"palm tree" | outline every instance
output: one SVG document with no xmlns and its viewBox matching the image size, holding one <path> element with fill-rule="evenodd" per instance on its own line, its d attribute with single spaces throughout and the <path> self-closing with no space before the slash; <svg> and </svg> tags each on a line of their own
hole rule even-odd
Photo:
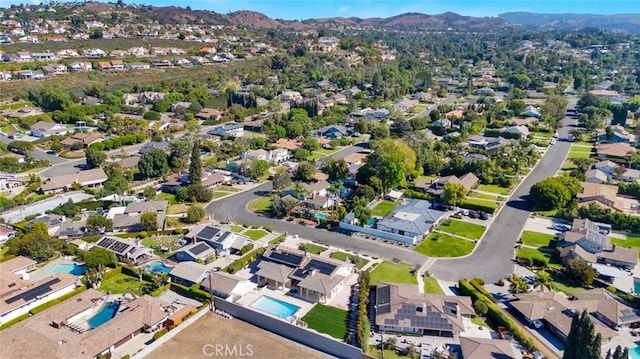
<svg viewBox="0 0 640 359">
<path fill-rule="evenodd" d="M 332 183 L 328 189 L 328 192 L 335 195 L 337 200 L 335 201 L 334 208 L 337 211 L 340 205 L 340 195 L 341 191 L 344 187 L 345 186 L 340 181 Z"/>
<path fill-rule="evenodd" d="M 296 181 L 294 185 L 294 190 L 296 193 L 296 197 L 298 200 L 298 207 L 301 207 L 301 203 L 303 199 L 308 193 L 307 189 L 306 189 L 300 181 Z"/>
<path fill-rule="evenodd" d="M 511 292 L 515 294 L 522 293 L 526 293 L 528 290 L 528 284 L 525 279 L 519 276 L 514 275 L 511 279 L 510 290 Z"/>
<path fill-rule="evenodd" d="M 539 270 L 536 274 L 534 281 L 534 287 L 538 288 L 538 286 L 542 292 L 545 288 L 549 290 L 553 289 L 552 288 L 553 279 L 549 273 L 543 270 Z"/>
</svg>

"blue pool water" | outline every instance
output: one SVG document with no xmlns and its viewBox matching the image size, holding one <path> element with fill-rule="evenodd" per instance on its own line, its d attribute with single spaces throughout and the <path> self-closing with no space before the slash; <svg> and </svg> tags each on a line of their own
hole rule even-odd
<svg viewBox="0 0 640 359">
<path fill-rule="evenodd" d="M 109 302 L 102 307 L 98 313 L 88 320 L 88 323 L 91 328 L 94 329 L 102 325 L 113 318 L 116 314 L 118 310 L 120 303 L 118 302 Z"/>
<path fill-rule="evenodd" d="M 319 219 L 326 220 L 328 218 L 326 214 L 321 212 L 316 212 L 315 215 L 316 218 Z"/>
<path fill-rule="evenodd" d="M 263 296 L 250 305 L 253 307 L 276 316 L 282 318 L 286 318 L 296 313 L 300 308 L 300 307 L 291 304 L 271 297 Z"/>
<path fill-rule="evenodd" d="M 629 348 L 629 358 L 632 359 L 640 359 L 640 346 L 636 346 L 632 348 Z"/>
<path fill-rule="evenodd" d="M 57 264 L 50 269 L 50 273 L 65 273 L 77 276 L 81 276 L 84 275 L 87 270 L 87 266 L 85 265 L 71 264 Z"/>
<path fill-rule="evenodd" d="M 634 293 L 636 294 L 640 294 L 640 278 L 634 278 Z"/>
<path fill-rule="evenodd" d="M 143 268 L 145 271 L 153 273 L 167 273 L 171 272 L 172 268 L 166 266 L 163 262 L 159 261 L 156 261 L 149 264 L 144 265 Z"/>
</svg>

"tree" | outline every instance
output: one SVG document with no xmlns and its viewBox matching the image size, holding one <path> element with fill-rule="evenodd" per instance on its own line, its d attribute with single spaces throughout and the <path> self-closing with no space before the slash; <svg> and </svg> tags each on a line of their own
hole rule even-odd
<svg viewBox="0 0 640 359">
<path fill-rule="evenodd" d="M 143 189 L 143 194 L 145 198 L 145 199 L 150 200 L 154 199 L 157 195 L 157 193 L 156 189 L 152 186 L 148 186 Z"/>
<path fill-rule="evenodd" d="M 344 159 L 337 160 L 331 157 L 329 157 L 324 163 L 321 170 L 329 176 L 329 179 L 333 181 L 345 178 L 349 171 L 348 165 Z"/>
<path fill-rule="evenodd" d="M 112 220 L 106 218 L 106 217 L 99 215 L 92 215 L 87 219 L 85 227 L 87 232 L 93 235 L 100 233 L 108 232 L 113 230 L 113 225 Z"/>
<path fill-rule="evenodd" d="M 25 141 L 16 140 L 11 142 L 7 145 L 7 149 L 13 152 L 20 153 L 18 154 L 28 155 L 35 147 L 33 143 Z"/>
<path fill-rule="evenodd" d="M 267 174 L 270 167 L 270 165 L 269 161 L 261 159 L 257 159 L 259 160 L 254 160 L 251 164 L 249 172 L 249 177 L 255 180 Z"/>
<path fill-rule="evenodd" d="M 473 304 L 475 312 L 480 316 L 484 316 L 487 314 L 488 310 L 488 306 L 487 302 L 483 299 L 478 299 L 480 300 L 476 300 Z"/>
<path fill-rule="evenodd" d="M 543 292 L 545 288 L 549 290 L 552 290 L 552 286 L 553 280 L 550 274 L 543 270 L 539 270 L 536 274 L 534 281 L 534 287 L 539 288 Z"/>
<path fill-rule="evenodd" d="M 602 358 L 601 353 L 601 334 L 596 334 L 593 322 L 591 320 L 586 310 L 585 310 L 579 315 L 575 315 L 572 320 L 570 331 L 566 339 L 563 359 L 598 359 Z"/>
<path fill-rule="evenodd" d="M 102 274 L 98 269 L 92 268 L 90 268 L 85 272 L 84 279 L 90 288 L 98 288 L 102 279 Z"/>
<path fill-rule="evenodd" d="M 298 166 L 294 172 L 294 179 L 297 180 L 307 182 L 313 180 L 316 171 L 316 167 L 310 162 L 301 162 Z"/>
<path fill-rule="evenodd" d="M 299 148 L 295 150 L 293 156 L 297 161 L 303 161 L 310 157 L 311 156 L 311 152 L 304 148 Z"/>
<path fill-rule="evenodd" d="M 618 345 L 613 352 L 613 354 L 610 350 L 607 354 L 606 359 L 629 359 L 629 355 L 628 348 L 625 347 L 624 349 L 619 345 Z"/>
<path fill-rule="evenodd" d="M 96 168 L 101 166 L 105 162 L 107 158 L 106 153 L 91 146 L 85 149 L 85 154 L 87 166 L 89 168 Z"/>
<path fill-rule="evenodd" d="M 63 146 L 59 141 L 55 140 L 51 143 L 50 150 L 56 152 L 56 153 L 61 151 L 63 148 Z"/>
<path fill-rule="evenodd" d="M 290 196 L 281 197 L 277 194 L 272 195 L 272 204 L 273 210 L 277 217 L 282 217 L 289 216 L 291 211 L 295 208 L 298 203 L 298 201 Z"/>
<path fill-rule="evenodd" d="M 414 359 L 418 358 L 419 354 L 415 346 L 413 344 L 406 347 L 405 351 L 405 355 L 410 358 Z"/>
<path fill-rule="evenodd" d="M 466 196 L 467 192 L 467 188 L 463 185 L 459 183 L 455 183 L 449 182 L 444 185 L 444 199 L 445 203 L 456 206 L 463 202 Z"/>
<path fill-rule="evenodd" d="M 202 170 L 201 157 L 200 142 L 196 139 L 193 146 L 191 157 L 191 161 L 189 167 L 189 184 L 192 185 L 196 184 L 200 186 L 202 179 Z"/>
<path fill-rule="evenodd" d="M 556 178 L 550 177 L 535 184 L 531 187 L 530 194 L 532 198 L 539 207 L 550 209 L 556 209 L 564 207 L 568 203 L 571 198 L 571 195 L 568 189 Z"/>
<path fill-rule="evenodd" d="M 392 188 L 405 187 L 407 183 L 407 178 L 415 177 L 421 173 L 421 168 L 416 170 L 416 153 L 402 140 L 385 139 L 376 142 L 375 151 L 369 158 L 366 165 L 360 168 L 357 175 L 358 182 L 369 183 L 369 178 L 374 174 L 381 179 L 383 187 L 383 193 Z"/>
<path fill-rule="evenodd" d="M 303 140 L 302 147 L 303 148 L 311 152 L 316 151 L 320 149 L 320 146 L 318 142 L 315 138 L 311 137 L 307 137 Z"/>
<path fill-rule="evenodd" d="M 196 223 L 203 219 L 206 215 L 205 211 L 202 207 L 193 205 L 195 206 L 192 206 L 188 209 L 187 214 L 186 221 L 189 223 Z"/>
<path fill-rule="evenodd" d="M 385 349 L 392 350 L 396 350 L 397 341 L 395 337 L 391 336 L 392 337 L 388 337 L 384 344 L 385 348 Z"/>
<path fill-rule="evenodd" d="M 88 268 L 97 269 L 101 267 L 113 266 L 116 262 L 116 258 L 113 252 L 102 248 L 97 247 L 93 247 L 92 250 L 84 254 L 83 259 Z"/>
<path fill-rule="evenodd" d="M 367 123 L 363 119 L 359 119 L 354 126 L 354 131 L 357 133 L 363 134 L 368 133 L 369 128 Z"/>
<path fill-rule="evenodd" d="M 286 168 L 280 167 L 273 176 L 272 182 L 272 186 L 274 191 L 280 191 L 288 187 L 291 183 L 291 176 Z"/>
<path fill-rule="evenodd" d="M 158 217 L 156 212 L 155 212 L 147 211 L 149 212 L 144 212 L 140 217 L 140 222 L 141 230 L 146 232 L 153 231 L 157 230 L 158 226 Z"/>
<path fill-rule="evenodd" d="M 155 178 L 163 176 L 167 173 L 169 169 L 167 156 L 165 152 L 159 149 L 152 149 L 152 150 L 142 155 L 139 161 L 138 166 L 138 170 L 143 178 Z"/>
<path fill-rule="evenodd" d="M 191 144 L 189 140 L 185 139 L 179 139 L 181 140 L 172 141 L 170 144 L 170 152 L 168 160 L 171 167 L 175 171 L 179 171 L 186 168 L 188 164 L 189 156 L 191 149 Z"/>
<path fill-rule="evenodd" d="M 567 268 L 567 272 L 568 276 L 577 281 L 584 286 L 591 285 L 596 276 L 596 272 L 591 266 L 588 262 L 581 258 L 572 258 L 568 263 Z"/>
<path fill-rule="evenodd" d="M 519 276 L 514 275 L 511 279 L 510 290 L 511 292 L 516 294 L 521 293 L 526 293 L 528 290 L 528 285 L 527 281 L 523 278 Z"/>
<path fill-rule="evenodd" d="M 531 82 L 531 79 L 525 74 L 512 74 L 512 75 L 508 77 L 507 82 L 518 88 L 523 89 L 527 88 Z"/>
<path fill-rule="evenodd" d="M 369 204 L 367 199 L 363 197 L 355 197 L 353 203 L 353 209 L 356 220 L 357 219 L 359 226 L 363 226 L 367 225 L 370 220 L 372 216 L 372 212 L 368 205 Z"/>
</svg>

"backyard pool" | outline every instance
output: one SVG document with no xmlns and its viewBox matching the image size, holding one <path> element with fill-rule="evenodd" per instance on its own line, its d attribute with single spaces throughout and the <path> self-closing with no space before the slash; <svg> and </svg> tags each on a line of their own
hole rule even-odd
<svg viewBox="0 0 640 359">
<path fill-rule="evenodd" d="M 640 278 L 634 277 L 634 293 L 636 294 L 640 294 Z"/>
<path fill-rule="evenodd" d="M 82 276 L 87 270 L 87 266 L 85 265 L 71 264 L 56 264 L 50 269 L 50 273 L 65 273 L 77 276 Z"/>
<path fill-rule="evenodd" d="M 251 308 L 252 307 L 271 314 L 281 318 L 287 318 L 294 315 L 300 308 L 300 307 L 294 305 L 268 296 L 263 296 L 251 304 Z"/>
<path fill-rule="evenodd" d="M 97 328 L 110 320 L 115 316 L 118 310 L 120 303 L 118 302 L 108 302 L 102 307 L 98 313 L 97 313 L 91 318 L 88 321 L 89 326 L 93 329 Z"/>
<path fill-rule="evenodd" d="M 636 347 L 629 348 L 629 359 L 640 359 L 640 346 L 634 346 Z"/>
<path fill-rule="evenodd" d="M 159 261 L 156 261 L 151 263 L 143 265 L 143 269 L 148 272 L 155 273 L 164 273 L 168 274 L 173 269 L 170 267 L 166 266 L 163 262 Z"/>
<path fill-rule="evenodd" d="M 327 220 L 327 218 L 328 218 L 326 214 L 321 212 L 316 212 L 315 215 L 316 218 L 322 220 Z"/>
</svg>

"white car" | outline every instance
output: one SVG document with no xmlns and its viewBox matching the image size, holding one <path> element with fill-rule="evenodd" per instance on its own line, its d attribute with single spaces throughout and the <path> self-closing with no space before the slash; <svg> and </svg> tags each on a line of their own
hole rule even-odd
<svg viewBox="0 0 640 359">
<path fill-rule="evenodd" d="M 532 326 L 537 329 L 539 329 L 543 327 L 544 325 L 541 321 L 537 320 L 533 320 L 532 322 Z"/>
<path fill-rule="evenodd" d="M 557 132 L 555 132 L 553 136 L 555 138 L 559 138 L 559 133 Z"/>
<path fill-rule="evenodd" d="M 553 145 L 556 143 L 556 139 L 554 138 L 555 139 L 551 139 L 550 144 Z"/>
</svg>

